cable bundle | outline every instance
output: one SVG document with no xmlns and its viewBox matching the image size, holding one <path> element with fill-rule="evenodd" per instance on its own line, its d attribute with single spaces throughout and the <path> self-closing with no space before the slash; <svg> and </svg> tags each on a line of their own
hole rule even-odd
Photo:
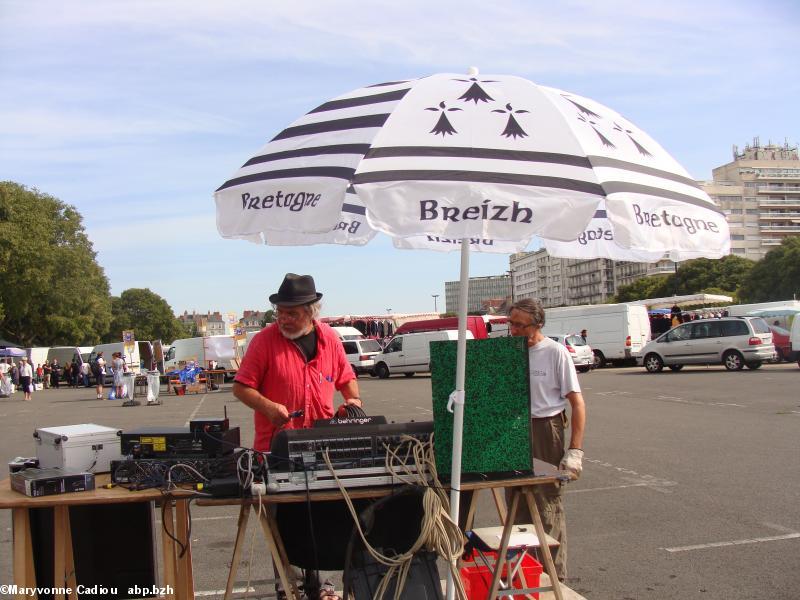
<svg viewBox="0 0 800 600">
<path fill-rule="evenodd" d="M 398 577 L 394 600 L 399 600 L 411 567 L 414 555 L 422 548 L 435 552 L 447 561 L 456 587 L 455 591 L 459 600 L 468 600 L 456 564 L 464 550 L 464 538 L 458 526 L 449 516 L 449 501 L 438 479 L 433 451 L 433 440 L 424 443 L 413 437 L 404 435 L 398 448 L 394 450 L 385 445 L 386 453 L 386 470 L 399 480 L 407 484 L 424 487 L 423 502 L 424 515 L 418 539 L 406 552 L 392 557 L 383 555 L 369 543 L 361 527 L 357 513 L 345 488 L 337 476 L 326 449 L 324 456 L 325 462 L 336 481 L 354 520 L 357 530 L 365 548 L 374 559 L 388 568 L 375 594 L 375 600 L 381 600 L 393 578 Z M 409 465 L 409 459 L 413 460 L 414 470 Z M 430 481 L 426 478 L 425 473 L 430 474 Z"/>
</svg>

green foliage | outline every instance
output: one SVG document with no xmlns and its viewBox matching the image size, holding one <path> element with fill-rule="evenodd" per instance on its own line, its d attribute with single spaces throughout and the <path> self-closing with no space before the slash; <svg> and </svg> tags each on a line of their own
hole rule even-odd
<svg viewBox="0 0 800 600">
<path fill-rule="evenodd" d="M 625 302 L 676 295 L 686 295 L 703 293 L 736 296 L 738 289 L 744 284 L 755 265 L 755 261 L 732 255 L 717 260 L 701 258 L 678 263 L 677 273 L 643 278 L 629 285 L 620 287 L 614 301 Z"/>
<path fill-rule="evenodd" d="M 107 330 L 111 318 L 108 280 L 96 260 L 96 254 L 82 226 L 82 218 L 75 208 L 51 196 L 12 182 L 0 182 L 0 271 L 3 275 L 0 293 L 0 335 L 16 341 L 23 346 L 88 345 L 98 342 L 100 333 Z"/>
<path fill-rule="evenodd" d="M 111 325 L 103 340 L 108 342 L 121 341 L 123 330 L 133 330 L 137 340 L 153 340 L 160 339 L 167 343 L 188 336 L 187 328 L 175 317 L 172 309 L 165 299 L 148 289 L 133 288 L 123 291 L 120 297 L 112 297 L 112 316 Z"/>
<path fill-rule="evenodd" d="M 263 329 L 266 325 L 275 321 L 275 314 L 273 308 L 266 311 L 264 316 L 260 322 L 260 325 Z"/>
<path fill-rule="evenodd" d="M 672 276 L 660 275 L 659 276 L 647 277 L 637 280 L 628 285 L 622 286 L 618 289 L 614 302 L 630 302 L 648 298 L 662 297 L 671 294 L 668 287 Z"/>
<path fill-rule="evenodd" d="M 742 285 L 755 264 L 754 261 L 733 255 L 729 255 L 717 260 L 701 258 L 679 263 L 676 275 L 671 275 L 674 291 L 668 292 L 680 295 L 702 293 L 714 293 L 709 291 L 712 287 L 726 295 L 731 295 Z"/>
<path fill-rule="evenodd" d="M 739 291 L 739 301 L 743 303 L 752 303 L 793 299 L 796 295 L 800 295 L 800 236 L 792 236 L 784 239 L 781 245 L 769 251 L 764 258 L 755 265 Z"/>
</svg>

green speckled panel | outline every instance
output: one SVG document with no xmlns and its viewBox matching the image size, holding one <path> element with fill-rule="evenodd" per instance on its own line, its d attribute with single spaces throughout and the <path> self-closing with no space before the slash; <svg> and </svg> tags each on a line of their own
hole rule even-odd
<svg viewBox="0 0 800 600">
<path fill-rule="evenodd" d="M 513 471 L 532 472 L 531 449 L 528 351 L 525 337 L 503 337 L 467 341 L 464 427 L 462 457 L 462 473 L 507 473 Z M 453 416 L 446 408 L 449 397 L 455 388 L 457 341 L 436 341 L 430 343 L 432 393 L 435 439 L 434 443 L 437 469 L 441 475 L 449 475 L 451 471 Z"/>
</svg>

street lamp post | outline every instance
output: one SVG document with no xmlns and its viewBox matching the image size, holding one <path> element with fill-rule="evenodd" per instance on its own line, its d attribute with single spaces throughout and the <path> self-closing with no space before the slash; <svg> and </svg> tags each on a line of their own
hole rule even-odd
<svg viewBox="0 0 800 600">
<path fill-rule="evenodd" d="M 437 315 L 438 313 L 438 311 L 437 300 L 439 296 L 439 294 L 432 294 L 431 296 L 433 297 L 434 301 L 434 310 Z"/>
</svg>

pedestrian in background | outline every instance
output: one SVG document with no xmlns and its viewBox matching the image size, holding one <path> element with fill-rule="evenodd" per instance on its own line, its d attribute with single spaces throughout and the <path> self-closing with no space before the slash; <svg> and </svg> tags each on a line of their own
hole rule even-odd
<svg viewBox="0 0 800 600">
<path fill-rule="evenodd" d="M 49 361 L 50 360 L 46 360 L 43 366 L 44 388 L 48 390 L 51 386 L 52 372 L 52 367 Z"/>
<path fill-rule="evenodd" d="M 33 377 L 33 371 L 31 366 L 28 361 L 27 357 L 22 357 L 20 360 L 19 374 L 20 384 L 24 393 L 24 401 L 31 401 L 32 397 Z"/>
<path fill-rule="evenodd" d="M 62 371 L 61 367 L 58 362 L 58 359 L 53 359 L 51 366 L 51 387 L 57 389 L 60 387 L 60 380 Z"/>
<path fill-rule="evenodd" d="M 96 380 L 96 387 L 97 399 L 103 399 L 103 391 L 105 376 L 105 361 L 103 356 L 103 352 L 99 352 L 96 357 L 93 366 L 94 375 Z"/>
<path fill-rule="evenodd" d="M 90 375 L 90 366 L 88 362 L 83 361 L 80 366 L 80 372 L 82 379 L 82 383 L 84 387 L 89 388 L 90 386 L 89 373 Z"/>
<path fill-rule="evenodd" d="M 124 375 L 126 367 L 124 359 L 123 360 L 120 352 L 113 353 L 112 366 L 114 381 L 116 399 L 121 399 L 124 395 Z"/>
</svg>

